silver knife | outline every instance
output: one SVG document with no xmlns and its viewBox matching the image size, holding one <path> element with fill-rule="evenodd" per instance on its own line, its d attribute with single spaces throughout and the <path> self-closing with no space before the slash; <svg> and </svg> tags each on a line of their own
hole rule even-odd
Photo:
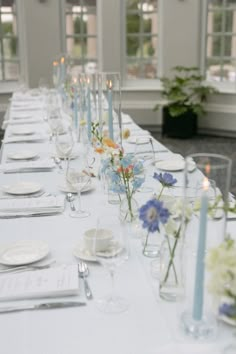
<svg viewBox="0 0 236 354">
<path fill-rule="evenodd" d="M 66 302 L 51 302 L 45 303 L 33 304 L 18 306 L 4 307 L 0 307 L 0 314 L 2 313 L 6 313 L 22 311 L 37 310 L 56 309 L 62 308 L 73 307 L 85 306 L 87 304 L 84 302 L 72 301 L 68 301 Z"/>
</svg>

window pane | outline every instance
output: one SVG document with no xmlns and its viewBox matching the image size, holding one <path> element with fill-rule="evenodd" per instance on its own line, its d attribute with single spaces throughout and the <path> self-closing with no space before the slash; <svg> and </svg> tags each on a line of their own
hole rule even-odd
<svg viewBox="0 0 236 354">
<path fill-rule="evenodd" d="M 96 0 L 66 0 L 66 44 L 67 52 L 79 65 L 81 70 L 85 70 L 87 63 L 92 62 L 92 64 L 97 61 L 97 54 L 96 50 L 97 44 L 97 29 L 96 6 Z"/>
<path fill-rule="evenodd" d="M 2 0 L 0 3 L 0 44 L 1 76 L 0 80 L 17 80 L 19 77 L 19 66 L 18 43 L 17 15 L 16 12 L 16 1 L 12 0 Z"/>
<path fill-rule="evenodd" d="M 152 0 L 148 1 L 142 0 L 126 0 L 126 74 L 127 78 L 153 78 L 157 77 L 157 40 L 158 36 L 157 15 L 157 0 Z"/>
<path fill-rule="evenodd" d="M 17 80 L 19 77 L 19 64 L 14 62 L 5 62 L 5 80 Z"/>
<path fill-rule="evenodd" d="M 208 25 L 207 29 L 208 33 L 206 51 L 206 72 L 208 78 L 218 81 L 228 81 L 230 82 L 235 80 L 235 68 L 236 46 L 236 42 L 235 38 L 236 34 L 236 1 L 226 0 L 209 1 L 208 6 Z"/>
</svg>

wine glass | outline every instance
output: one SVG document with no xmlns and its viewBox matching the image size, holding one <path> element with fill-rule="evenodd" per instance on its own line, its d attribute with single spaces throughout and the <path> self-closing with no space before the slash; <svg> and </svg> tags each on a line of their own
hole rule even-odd
<svg viewBox="0 0 236 354">
<path fill-rule="evenodd" d="M 122 265 L 129 257 L 129 246 L 127 236 L 125 232 L 125 225 L 120 222 L 117 216 L 110 215 L 105 218 L 104 217 L 98 219 L 95 233 L 94 238 L 94 243 L 93 250 L 94 256 L 98 262 L 102 264 L 109 273 L 111 281 L 111 290 L 109 295 L 96 301 L 96 305 L 99 310 L 103 312 L 113 314 L 123 312 L 127 310 L 129 306 L 128 301 L 124 298 L 117 295 L 115 291 L 115 279 L 116 269 Z M 112 235 L 107 243 L 107 249 L 99 252 L 99 248 L 101 240 L 99 236 L 98 235 L 102 234 L 107 234 Z M 99 246 L 97 248 L 96 243 L 99 242 Z"/>
<path fill-rule="evenodd" d="M 140 136 L 136 138 L 135 149 L 135 153 L 136 159 L 141 161 L 143 166 L 143 170 L 142 174 L 144 179 L 144 183 L 142 185 L 139 189 L 139 192 L 145 193 L 149 193 L 153 192 L 153 188 L 149 186 L 153 184 L 151 183 L 150 182 L 150 176 L 152 179 L 154 171 L 155 156 L 153 144 L 153 138 L 150 136 L 144 135 L 146 136 Z"/>
<path fill-rule="evenodd" d="M 56 134 L 55 145 L 58 158 L 63 159 L 66 161 L 66 167 L 68 164 L 69 159 L 71 156 L 74 145 L 74 138 L 73 133 L 71 127 L 64 124 L 63 123 L 62 129 L 57 129 Z"/>
<path fill-rule="evenodd" d="M 70 212 L 70 216 L 76 218 L 82 218 L 86 217 L 90 215 L 90 212 L 86 210 L 83 210 L 81 206 L 81 191 L 87 187 L 91 184 L 91 175 L 89 170 L 86 152 L 82 146 L 79 151 L 79 154 L 76 160 L 76 161 L 69 159 L 67 167 L 66 175 L 66 179 L 68 183 L 73 189 L 77 191 L 78 199 L 78 209 L 75 210 Z"/>
</svg>

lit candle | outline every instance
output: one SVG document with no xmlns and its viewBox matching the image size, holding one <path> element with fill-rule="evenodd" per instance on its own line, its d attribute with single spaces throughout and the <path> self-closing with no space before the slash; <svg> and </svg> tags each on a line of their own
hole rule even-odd
<svg viewBox="0 0 236 354">
<path fill-rule="evenodd" d="M 61 75 L 61 83 L 64 82 L 65 78 L 65 58 L 63 57 L 62 56 L 60 61 Z"/>
<path fill-rule="evenodd" d="M 114 139 L 113 134 L 113 115 L 112 98 L 112 82 L 110 79 L 107 83 L 108 95 L 108 120 L 109 136 L 112 140 Z"/>
<path fill-rule="evenodd" d="M 205 266 L 204 262 L 205 258 L 206 236 L 207 232 L 207 224 L 208 202 L 208 196 L 207 194 L 209 186 L 209 180 L 205 177 L 203 181 L 203 191 L 201 196 L 200 219 L 198 241 L 197 257 L 196 262 L 195 282 L 194 291 L 193 311 L 192 315 L 194 320 L 199 321 L 202 319 L 203 312 L 204 292 L 204 278 Z"/>
<path fill-rule="evenodd" d="M 78 97 L 77 84 L 77 80 L 75 77 L 73 80 L 74 85 L 73 86 L 74 95 L 73 108 L 74 118 L 73 116 L 74 126 L 77 130 L 78 124 Z"/>
<path fill-rule="evenodd" d="M 59 77 L 58 69 L 59 65 L 58 67 L 59 64 L 58 61 L 53 61 L 53 83 L 56 88 L 59 82 Z"/>
<path fill-rule="evenodd" d="M 101 136 L 102 136 L 103 128 L 103 124 L 102 107 L 102 102 L 103 98 L 102 91 L 102 78 L 100 73 L 98 76 L 98 108 L 99 124 L 99 131 Z"/>
<path fill-rule="evenodd" d="M 88 137 L 89 141 L 91 141 L 91 99 L 90 94 L 91 96 L 90 85 L 90 80 L 88 77 L 87 82 L 87 103 L 88 101 L 87 110 L 87 121 Z"/>
</svg>

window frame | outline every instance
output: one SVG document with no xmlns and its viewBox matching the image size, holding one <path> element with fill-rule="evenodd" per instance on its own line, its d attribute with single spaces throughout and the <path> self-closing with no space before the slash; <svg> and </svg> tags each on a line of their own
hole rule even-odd
<svg viewBox="0 0 236 354">
<path fill-rule="evenodd" d="M 206 77 L 207 67 L 207 50 L 208 28 L 208 0 L 202 0 L 201 7 L 201 29 L 202 27 L 201 36 L 201 55 L 200 62 L 201 72 L 202 74 L 206 79 L 206 82 L 210 84 L 216 88 L 219 92 L 226 93 L 235 93 L 236 91 L 236 77 L 234 82 L 225 81 L 221 81 L 209 80 Z M 219 58 L 221 62 L 225 57 L 222 52 L 222 47 L 221 49 L 221 56 L 216 58 Z M 228 32 L 222 31 L 221 30 L 220 35 L 225 34 Z M 235 74 L 236 72 L 236 66 L 235 68 Z M 224 9 L 227 7 L 223 7 Z M 232 58 L 234 57 L 229 57 Z"/>
</svg>

